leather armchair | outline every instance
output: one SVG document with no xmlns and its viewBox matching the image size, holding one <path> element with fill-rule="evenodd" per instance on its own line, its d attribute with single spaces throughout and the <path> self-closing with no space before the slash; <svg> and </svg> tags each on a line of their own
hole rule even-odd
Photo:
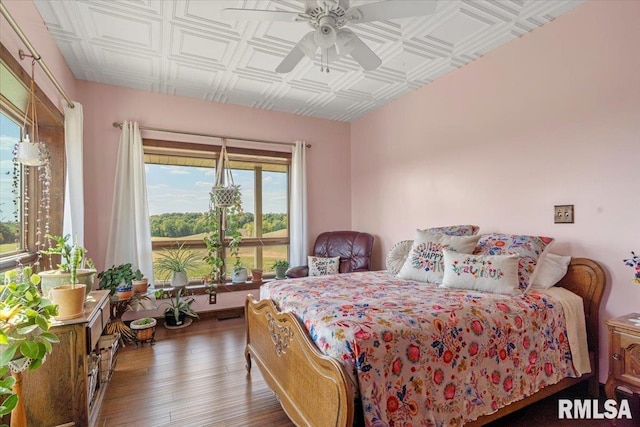
<svg viewBox="0 0 640 427">
<path fill-rule="evenodd" d="M 368 271 L 370 268 L 372 247 L 373 249 L 374 238 L 371 234 L 354 231 L 335 231 L 321 233 L 316 239 L 313 250 L 312 255 L 322 257 L 334 257 L 339 256 L 340 260 L 339 273 L 345 273 L 363 271 Z M 308 276 L 308 265 L 289 268 L 286 273 L 286 278 L 295 278 Z"/>
</svg>

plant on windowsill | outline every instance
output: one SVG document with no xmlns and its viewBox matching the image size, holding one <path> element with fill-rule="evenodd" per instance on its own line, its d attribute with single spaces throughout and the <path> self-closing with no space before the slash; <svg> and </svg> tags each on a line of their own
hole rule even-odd
<svg viewBox="0 0 640 427">
<path fill-rule="evenodd" d="M 191 323 L 191 319 L 186 318 L 199 318 L 198 314 L 191 308 L 191 304 L 195 301 L 193 297 L 183 298 L 182 295 L 183 289 L 178 289 L 175 294 L 175 297 L 168 296 L 168 302 L 161 303 L 158 307 L 159 308 L 164 305 L 168 305 L 164 312 L 165 320 L 165 326 L 172 328 L 179 327 L 186 327 Z M 165 293 L 162 289 L 155 292 L 156 299 L 162 298 L 165 294 Z"/>
<path fill-rule="evenodd" d="M 85 248 L 74 244 L 69 243 L 70 235 L 60 236 L 53 236 L 47 233 L 46 237 L 50 242 L 49 249 L 42 250 L 41 253 L 50 257 L 54 254 L 60 256 L 60 263 L 57 268 L 39 272 L 41 280 L 40 288 L 43 295 L 47 297 L 49 292 L 53 287 L 70 283 L 71 281 L 71 253 L 74 246 L 79 250 L 80 261 L 76 271 L 78 283 L 86 285 L 87 294 L 92 289 L 96 272 L 92 260 L 86 257 L 87 252 Z"/>
<path fill-rule="evenodd" d="M 188 248 L 184 248 L 184 243 L 178 247 L 170 248 L 166 248 L 160 253 L 155 261 L 155 268 L 159 275 L 165 275 L 165 280 L 171 278 L 171 286 L 177 289 L 184 289 L 189 282 L 188 272 L 197 266 L 198 255 Z"/>
<path fill-rule="evenodd" d="M 275 271 L 275 278 L 279 280 L 287 278 L 286 277 L 286 272 L 289 266 L 289 262 L 286 260 L 276 260 L 273 265 L 273 267 Z"/>
<path fill-rule="evenodd" d="M 230 256 L 235 259 L 234 264 L 232 271 L 232 283 L 244 283 L 247 281 L 248 275 L 247 269 L 242 262 L 239 253 L 239 245 L 242 239 L 242 236 L 239 230 L 236 230 L 233 234 L 231 239 L 229 243 L 229 248 Z"/>
<path fill-rule="evenodd" d="M 40 279 L 38 275 L 33 273 L 31 267 L 24 267 L 21 271 L 13 270 L 5 273 L 4 285 L 0 285 L 0 396 L 8 396 L 0 400 L 0 417 L 12 412 L 12 425 L 26 425 L 26 418 L 24 410 L 24 401 L 18 393 L 21 389 L 22 372 L 27 369 L 34 370 L 42 365 L 52 350 L 52 343 L 60 342 L 55 334 L 48 332 L 52 318 L 58 314 L 58 307 L 47 299 L 42 297 L 37 289 Z M 4 376 L 11 370 L 12 376 Z"/>
</svg>

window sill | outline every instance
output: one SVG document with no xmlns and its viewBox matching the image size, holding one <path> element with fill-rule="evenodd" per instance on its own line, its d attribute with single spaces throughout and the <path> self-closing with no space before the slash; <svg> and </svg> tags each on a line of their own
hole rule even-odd
<svg viewBox="0 0 640 427">
<path fill-rule="evenodd" d="M 272 281 L 276 279 L 268 279 L 258 283 L 247 282 L 236 284 L 229 282 L 222 284 L 217 284 L 216 292 L 218 293 L 242 291 L 257 290 L 264 284 Z M 203 284 L 186 285 L 186 296 L 207 294 L 209 287 Z M 157 286 L 155 290 L 162 290 L 172 296 L 175 296 L 175 289 L 169 285 L 165 286 Z"/>
</svg>

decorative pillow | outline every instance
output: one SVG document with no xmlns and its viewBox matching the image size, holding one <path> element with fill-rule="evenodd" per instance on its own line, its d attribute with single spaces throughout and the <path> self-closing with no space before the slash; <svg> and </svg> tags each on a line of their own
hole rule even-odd
<svg viewBox="0 0 640 427">
<path fill-rule="evenodd" d="M 473 254 L 488 255 L 503 255 L 516 254 L 520 257 L 518 266 L 519 288 L 524 292 L 526 292 L 534 276 L 538 260 L 542 258 L 547 248 L 554 242 L 553 238 L 548 237 L 517 235 L 510 235 L 495 233 L 491 234 L 482 235 Z"/>
<path fill-rule="evenodd" d="M 395 244 L 390 250 L 386 258 L 386 262 L 387 270 L 394 275 L 397 275 L 400 270 L 404 264 L 409 253 L 412 247 L 413 240 L 404 240 Z"/>
<path fill-rule="evenodd" d="M 475 225 L 453 225 L 451 226 L 436 227 L 424 229 L 427 231 L 434 233 L 441 233 L 449 235 L 458 236 L 466 236 L 475 235 L 479 232 L 479 227 Z"/>
<path fill-rule="evenodd" d="M 308 256 L 309 276 L 317 276 L 334 274 L 338 274 L 339 272 L 340 257 L 326 257 Z"/>
<path fill-rule="evenodd" d="M 551 253 L 547 253 L 543 259 L 539 261 L 535 276 L 529 289 L 549 289 L 559 282 L 565 275 L 568 269 L 569 264 L 571 260 L 571 256 L 562 256 Z"/>
<path fill-rule="evenodd" d="M 502 294 L 514 295 L 523 293 L 519 290 L 518 269 L 519 256 L 515 254 L 511 255 L 477 255 L 454 252 L 445 248 L 443 252 L 444 256 L 444 274 L 442 287 L 474 290 Z"/>
<path fill-rule="evenodd" d="M 422 230 L 416 230 L 416 237 L 413 242 L 411 249 L 408 256 L 397 277 L 407 279 L 428 282 L 437 284 L 441 284 L 444 272 L 443 255 L 442 251 L 443 247 L 460 252 L 471 252 L 481 236 L 452 236 L 440 233 L 434 233 Z"/>
</svg>

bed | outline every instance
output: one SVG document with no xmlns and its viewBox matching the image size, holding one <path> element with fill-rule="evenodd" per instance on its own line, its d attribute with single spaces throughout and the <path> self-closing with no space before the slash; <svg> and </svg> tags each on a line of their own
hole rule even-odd
<svg viewBox="0 0 640 427">
<path fill-rule="evenodd" d="M 328 341 L 341 341 L 340 333 L 322 331 L 311 319 L 302 324 L 300 318 L 313 319 L 314 310 L 320 319 L 329 317 L 317 301 L 304 309 L 297 300 L 282 312 L 270 298 L 257 300 L 249 294 L 246 301 L 247 341 L 245 352 L 248 371 L 254 362 L 291 420 L 298 426 L 348 426 L 368 424 L 388 425 L 379 413 L 392 411 L 395 417 L 402 410 L 405 415 L 393 421 L 411 422 L 411 414 L 435 425 L 449 423 L 471 425 L 483 425 L 577 383 L 588 380 L 590 395 L 598 396 L 598 312 L 605 285 L 603 269 L 595 262 L 581 257 L 571 260 L 567 273 L 556 287 L 562 287 L 582 297 L 587 335 L 588 361 L 590 372 L 579 375 L 572 367 L 571 357 L 562 327 L 563 312 L 552 297 L 534 292 L 518 303 L 528 316 L 510 316 L 516 326 L 529 330 L 541 320 L 535 316 L 550 317 L 558 332 L 544 326 L 542 333 L 555 337 L 537 351 L 533 361 L 523 355 L 512 359 L 529 360 L 536 368 L 536 384 L 521 384 L 508 381 L 508 369 L 498 372 L 500 378 L 495 385 L 504 388 L 507 395 L 491 403 L 481 378 L 475 378 L 474 369 L 468 366 L 476 355 L 482 354 L 497 362 L 502 357 L 512 358 L 503 351 L 524 352 L 517 344 L 492 346 L 491 342 L 504 341 L 499 332 L 493 333 L 489 341 L 476 344 L 462 335 L 454 357 L 446 350 L 457 345 L 410 334 L 409 341 L 425 344 L 422 350 L 405 343 L 402 362 L 396 367 L 393 357 L 376 361 L 386 366 L 387 372 L 370 362 L 387 357 L 373 354 L 387 340 L 383 333 L 374 339 L 366 334 L 377 326 L 364 327 L 365 333 L 349 344 L 353 337 L 344 339 L 347 356 L 333 355 Z M 435 312 L 442 317 L 442 309 L 450 316 L 468 316 L 468 306 L 478 299 L 475 293 L 463 292 L 469 300 L 460 307 L 448 310 L 439 306 Z M 382 272 L 369 272 L 340 277 L 353 283 L 381 280 L 390 283 Z M 453 395 L 460 396 L 468 416 L 455 413 Z M 477 333 L 501 320 L 486 320 L 484 324 L 469 327 L 467 333 Z M 421 319 L 416 320 L 408 317 L 402 321 L 423 323 L 442 328 L 441 322 L 435 319 Z M 532 305 L 549 306 L 548 311 L 538 315 L 529 311 Z M 439 387 L 444 397 L 436 399 L 426 391 Z M 448 370 L 437 374 L 439 358 L 443 359 Z M 392 378 L 397 373 L 407 385 L 403 389 L 398 379 Z M 453 382 L 456 371 L 465 374 Z M 492 304 L 502 307 L 494 295 Z M 346 325 L 347 329 L 358 330 L 358 326 Z M 559 347 L 550 352 L 547 345 Z M 407 288 L 415 297 L 416 289 Z M 367 305 L 367 312 L 377 309 Z M 478 406 L 467 411 L 469 404 Z M 298 298 L 312 300 L 308 295 Z M 508 332 L 516 327 L 509 324 Z M 350 323 L 354 316 L 347 316 Z M 476 398 L 468 398 L 476 392 Z M 519 390 L 516 396 L 512 390 Z M 294 279 L 300 281 L 313 279 Z"/>
</svg>

